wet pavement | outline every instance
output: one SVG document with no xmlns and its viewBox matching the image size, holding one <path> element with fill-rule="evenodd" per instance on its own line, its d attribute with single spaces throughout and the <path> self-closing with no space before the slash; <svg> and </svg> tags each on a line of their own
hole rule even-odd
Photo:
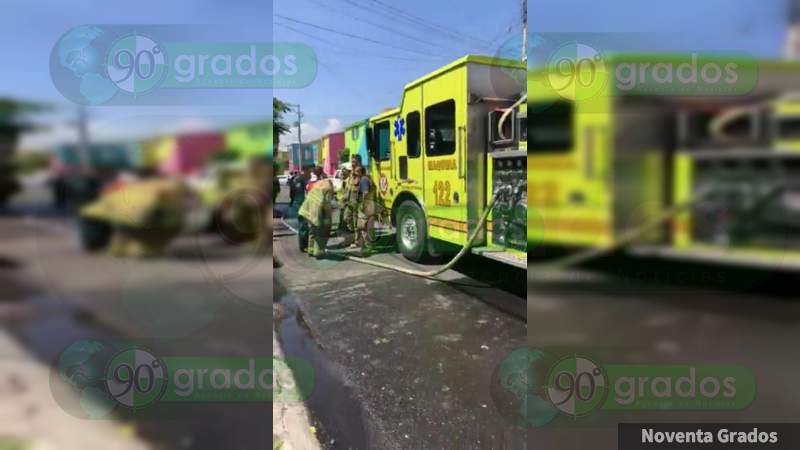
<svg viewBox="0 0 800 450">
<path fill-rule="evenodd" d="M 617 449 L 617 422 L 787 422 L 800 417 L 800 398 L 795 381 L 800 375 L 800 362 L 796 357 L 800 326 L 800 307 L 796 286 L 797 274 L 780 274 L 713 266 L 651 260 L 613 258 L 587 269 L 574 270 L 543 278 L 530 273 L 528 297 L 529 344 L 534 348 L 562 356 L 572 353 L 588 356 L 600 364 L 736 364 L 748 368 L 755 376 L 756 398 L 746 409 L 738 411 L 662 411 L 618 412 L 598 411 L 579 419 L 563 418 L 529 432 L 530 444 L 537 448 L 580 449 Z"/>
<path fill-rule="evenodd" d="M 493 374 L 503 359 L 512 351 L 525 344 L 527 332 L 524 316 L 525 297 L 515 290 L 513 282 L 506 291 L 497 285 L 506 269 L 477 258 L 443 275 L 444 282 L 427 280 L 348 261 L 315 260 L 298 251 L 296 237 L 278 222 L 273 250 L 282 267 L 275 270 L 276 298 L 285 314 L 278 324 L 279 337 L 286 353 L 311 358 L 321 374 L 321 383 L 307 402 L 323 430 L 330 448 L 465 448 L 524 449 L 526 432 L 499 412 L 492 398 Z M 396 253 L 372 256 L 381 261 L 414 268 L 432 268 L 409 263 Z M 515 275 L 524 287 L 524 271 L 516 271 Z"/>
<path fill-rule="evenodd" d="M 22 205 L 0 215 L 0 286 L 0 331 L 42 367 L 44 375 L 56 366 L 60 352 L 78 340 L 120 341 L 143 346 L 160 356 L 233 356 L 266 357 L 271 354 L 271 325 L 272 271 L 270 254 L 255 246 L 230 246 L 214 235 L 186 236 L 175 243 L 164 257 L 144 260 L 113 258 L 101 253 L 88 255 L 79 249 L 74 228 L 67 217 L 43 212 L 49 210 L 42 206 L 29 208 Z M 67 422 L 86 430 L 88 441 L 74 438 L 69 443 L 90 442 L 79 448 L 113 448 L 112 439 L 106 439 L 106 445 L 94 445 L 92 438 L 93 423 L 116 424 L 124 435 L 149 448 L 217 449 L 222 448 L 244 449 L 265 448 L 273 441 L 268 424 L 272 403 L 191 403 L 161 404 L 156 408 L 117 420 L 90 421 L 71 417 L 66 411 L 71 405 L 61 404 L 60 387 L 52 394 L 45 377 L 32 378 L 32 382 L 51 399 L 44 411 L 54 424 Z M 25 365 L 17 364 L 15 369 L 30 374 Z M 32 428 L 32 433 L 47 436 L 49 432 Z M 18 398 L 2 397 L 15 405 Z"/>
</svg>

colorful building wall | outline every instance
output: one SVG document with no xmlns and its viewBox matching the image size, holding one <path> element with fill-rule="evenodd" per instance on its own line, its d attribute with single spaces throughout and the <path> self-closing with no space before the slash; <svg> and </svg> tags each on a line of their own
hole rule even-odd
<svg viewBox="0 0 800 450">
<path fill-rule="evenodd" d="M 311 142 L 310 144 L 313 149 L 314 156 L 314 160 L 316 165 L 320 165 L 322 161 L 322 151 L 323 147 L 321 138 Z"/>
<path fill-rule="evenodd" d="M 259 123 L 233 128 L 225 132 L 225 150 L 233 152 L 237 154 L 243 159 L 248 159 L 254 156 L 266 156 L 271 155 L 272 147 L 272 126 L 268 123 Z"/>
<path fill-rule="evenodd" d="M 329 136 L 325 135 L 320 138 L 320 148 L 318 161 L 318 165 L 322 166 L 324 171 L 327 173 L 325 169 L 329 155 L 330 143 Z"/>
<path fill-rule="evenodd" d="M 224 150 L 226 144 L 225 135 L 218 133 L 208 132 L 210 133 L 197 133 L 181 135 L 175 138 L 175 147 L 173 152 L 169 158 L 161 164 L 160 168 L 163 173 L 171 175 L 187 175 L 197 173 L 205 166 L 209 159 L 213 154 Z"/>
<path fill-rule="evenodd" d="M 340 161 L 340 156 L 342 151 L 345 146 L 345 138 L 343 132 L 329 134 L 323 137 L 323 169 L 325 173 L 332 176 L 336 171 Z"/>
<path fill-rule="evenodd" d="M 174 151 L 176 146 L 176 140 L 172 135 L 148 140 L 141 143 L 142 155 L 141 159 L 143 167 L 148 168 L 159 168 L 166 161 L 170 158 Z"/>
<path fill-rule="evenodd" d="M 95 143 L 88 146 L 86 163 L 92 168 L 114 170 L 130 170 L 142 167 L 142 150 L 141 145 L 134 143 Z M 84 164 L 77 144 L 66 144 L 56 148 L 52 164 L 52 168 L 59 173 L 70 172 L 78 169 Z"/>
<path fill-rule="evenodd" d="M 344 134 L 345 141 L 344 146 L 349 152 L 351 156 L 355 154 L 359 154 L 365 167 L 368 167 L 369 163 L 369 155 L 367 150 L 366 131 L 368 122 L 366 119 L 352 124 L 345 129 Z"/>
<path fill-rule="evenodd" d="M 294 143 L 289 146 L 290 159 L 289 162 L 289 171 L 297 171 L 301 170 L 303 165 L 312 165 L 316 164 L 316 149 L 311 143 L 304 143 L 301 150 L 300 144 Z"/>
</svg>

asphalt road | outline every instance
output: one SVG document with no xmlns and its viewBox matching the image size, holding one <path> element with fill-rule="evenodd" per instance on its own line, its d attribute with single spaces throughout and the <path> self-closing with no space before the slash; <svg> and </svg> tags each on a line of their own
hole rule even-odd
<svg viewBox="0 0 800 450">
<path fill-rule="evenodd" d="M 796 381 L 800 376 L 800 363 L 796 357 L 800 331 L 800 311 L 796 273 L 782 273 L 705 264 L 616 256 L 597 261 L 590 265 L 553 274 L 536 273 L 537 259 L 531 259 L 524 291 L 527 348 L 545 355 L 528 387 L 538 397 L 547 371 L 561 358 L 578 355 L 601 365 L 632 365 L 648 367 L 736 366 L 752 373 L 755 391 L 751 402 L 732 410 L 723 406 L 694 411 L 676 406 L 616 412 L 598 407 L 576 416 L 562 412 L 554 418 L 526 427 L 528 449 L 617 449 L 617 424 L 629 422 L 796 422 L 800 414 L 800 397 Z M 359 359 L 381 335 L 368 332 L 373 323 L 381 324 L 375 330 L 383 330 L 405 313 L 416 319 L 414 335 L 424 336 L 380 352 L 380 381 L 389 379 L 386 363 L 406 370 L 407 361 L 421 361 L 423 367 L 431 367 L 429 356 L 437 357 L 437 341 L 426 336 L 458 330 L 465 339 L 451 347 L 464 357 L 476 340 L 494 335 L 515 343 L 500 350 L 507 353 L 520 342 L 490 327 L 487 334 L 466 331 L 475 311 L 494 311 L 490 295 L 462 298 L 450 305 L 445 316 L 434 312 L 440 287 L 420 286 L 420 281 L 359 267 L 289 258 L 288 268 L 275 272 L 282 281 L 282 270 L 315 274 L 301 283 L 292 273 L 286 283 L 295 283 L 296 296 L 316 341 L 333 348 L 325 350 L 345 374 L 357 375 L 360 368 L 373 368 Z M 504 412 L 496 408 L 491 418 L 470 416 L 477 405 L 463 400 L 461 416 L 477 420 L 462 428 L 452 424 L 442 435 L 462 438 L 463 448 L 514 448 L 516 441 L 493 440 L 499 435 L 488 432 Z M 365 413 L 379 423 L 391 424 L 385 435 L 399 439 L 403 415 L 397 413 L 395 394 L 370 401 L 382 384 L 373 377 L 363 385 L 355 382 L 345 399 L 352 397 L 373 408 Z M 448 415 L 432 400 L 426 410 L 426 417 Z M 489 364 L 477 364 L 470 373 L 486 380 Z M 500 273 L 497 268 L 470 264 L 483 272 Z M 407 386 L 407 377 L 395 375 L 397 385 Z M 352 331 L 341 328 L 343 320 L 353 324 Z M 553 253 L 546 251 L 535 252 L 544 260 Z M 463 442 L 481 435 L 481 444 Z M 432 446 L 447 447 L 445 437 Z M 520 292 L 514 283 L 508 283 L 511 292 Z M 472 280 L 463 266 L 460 275 Z M 404 352 L 412 345 L 414 358 Z M 469 385 L 478 393 L 487 389 Z M 513 428 L 509 435 L 516 437 L 519 429 Z M 536 410 L 526 419 L 537 419 Z M 384 261 L 394 257 L 382 255 Z M 460 432 L 472 428 L 471 434 Z"/>
<path fill-rule="evenodd" d="M 145 260 L 114 258 L 101 253 L 88 254 L 80 250 L 72 220 L 49 210 L 42 192 L 25 192 L 9 210 L 0 214 L 0 328 L 9 333 L 20 345 L 49 367 L 56 367 L 60 352 L 78 340 L 122 341 L 143 346 L 160 356 L 245 357 L 268 357 L 271 353 L 271 326 L 272 268 L 270 255 L 251 246 L 230 246 L 214 235 L 187 236 L 174 243 L 163 257 Z M 266 448 L 273 439 L 267 424 L 273 406 L 267 402 L 253 403 L 221 402 L 163 405 L 127 419 L 137 436 L 155 448 L 238 449 Z"/>
<path fill-rule="evenodd" d="M 467 449 L 478 448 L 513 449 L 525 447 L 525 429 L 499 413 L 492 397 L 493 376 L 498 366 L 509 353 L 525 344 L 527 330 L 524 318 L 525 272 L 473 258 L 443 275 L 446 282 L 432 281 L 348 261 L 334 260 L 317 261 L 298 251 L 296 237 L 277 221 L 273 252 L 283 267 L 275 270 L 276 296 L 280 317 L 275 320 L 285 353 L 310 359 L 315 365 L 319 385 L 307 402 L 319 423 L 325 444 L 333 448 L 452 448 Z M 401 266 L 418 268 L 392 252 L 371 257 Z M 285 203 L 275 208 L 279 216 L 285 211 Z M 284 191 L 278 203 L 287 199 Z"/>
<path fill-rule="evenodd" d="M 324 444 L 331 448 L 525 448 L 558 449 L 616 449 L 618 422 L 795 422 L 800 415 L 800 402 L 795 381 L 800 377 L 796 346 L 800 335 L 800 315 L 795 276 L 703 266 L 616 258 L 588 267 L 548 276 L 507 270 L 503 266 L 472 258 L 445 274 L 443 284 L 349 262 L 312 260 L 296 250 L 295 237 L 277 222 L 273 246 L 282 267 L 273 272 L 269 257 L 248 247 L 230 247 L 214 236 L 189 236 L 176 243 L 165 257 L 145 261 L 117 259 L 79 251 L 70 220 L 38 206 L 17 208 L 0 216 L 0 325 L 45 364 L 53 365 L 60 351 L 76 339 L 123 339 L 140 343 L 162 354 L 226 355 L 266 355 L 272 326 L 276 329 L 286 354 L 307 359 L 314 367 L 317 385 L 308 401 Z M 539 427 L 519 427 L 494 394 L 497 369 L 510 353 L 526 344 L 555 358 L 569 354 L 582 354 L 601 364 L 737 364 L 752 371 L 757 385 L 754 401 L 743 410 L 610 412 L 599 409 L 578 418 L 563 416 Z M 269 405 L 221 404 L 176 407 L 157 419 L 133 421 L 137 435 L 157 446 L 174 448 L 262 448 L 272 439 L 265 425 Z M 374 255 L 374 259 L 412 266 L 395 254 Z"/>
<path fill-rule="evenodd" d="M 535 448 L 572 449 L 617 449 L 617 424 L 623 422 L 796 422 L 800 416 L 800 397 L 796 381 L 800 376 L 797 347 L 800 336 L 800 304 L 797 297 L 796 274 L 783 274 L 643 259 L 612 258 L 585 269 L 565 272 L 551 277 L 529 272 L 527 311 L 530 346 L 556 358 L 574 354 L 588 357 L 598 364 L 701 364 L 740 365 L 750 370 L 755 377 L 756 389 L 754 401 L 742 410 L 689 411 L 676 407 L 672 410 L 616 412 L 597 410 L 578 418 L 563 415 L 552 422 L 529 432 L 529 441 Z"/>
</svg>

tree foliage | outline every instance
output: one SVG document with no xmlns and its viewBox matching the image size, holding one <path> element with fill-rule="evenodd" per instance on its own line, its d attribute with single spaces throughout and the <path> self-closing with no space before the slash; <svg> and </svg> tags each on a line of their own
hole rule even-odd
<svg viewBox="0 0 800 450">
<path fill-rule="evenodd" d="M 277 98 L 273 97 L 273 139 L 276 147 L 279 143 L 280 139 L 280 135 L 288 133 L 291 127 L 285 121 L 285 114 L 289 112 L 291 108 L 287 103 L 282 101 Z"/>
<path fill-rule="evenodd" d="M 6 97 L 0 97 L 0 126 L 7 127 L 11 126 L 24 127 L 23 121 L 28 114 L 44 111 L 49 108 L 46 105 L 39 103 L 24 101 Z"/>
</svg>

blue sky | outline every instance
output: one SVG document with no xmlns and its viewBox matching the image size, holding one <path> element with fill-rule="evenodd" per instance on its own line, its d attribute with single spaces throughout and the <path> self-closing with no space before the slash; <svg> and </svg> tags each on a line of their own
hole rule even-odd
<svg viewBox="0 0 800 450">
<path fill-rule="evenodd" d="M 75 129 L 64 122 L 77 116 L 76 106 L 65 99 L 55 88 L 50 78 L 49 65 L 50 51 L 61 35 L 72 27 L 87 24 L 199 24 L 230 25 L 233 31 L 219 39 L 225 41 L 272 42 L 271 15 L 271 2 L 262 0 L 137 0 L 133 1 L 105 0 L 3 0 L 3 12 L 0 16 L 0 28 L 5 39 L 0 40 L 0 52 L 4 60 L 0 74 L 0 95 L 46 102 L 53 107 L 51 112 L 37 119 L 50 125 L 49 130 L 23 140 L 23 145 L 36 146 L 59 140 L 75 139 Z M 225 105 L 206 106 L 134 107 L 125 106 L 88 108 L 91 135 L 97 139 L 109 139 L 156 135 L 174 130 L 194 130 L 218 126 L 222 124 L 263 120 L 271 114 L 271 91 L 267 90 L 225 91 Z"/>
<path fill-rule="evenodd" d="M 410 0 L 401 2 L 362 0 L 276 0 L 275 7 L 275 41 L 300 41 L 312 46 L 316 51 L 318 62 L 318 77 L 310 87 L 299 90 L 275 90 L 275 96 L 302 105 L 308 121 L 307 128 L 302 131 L 308 136 L 333 130 L 397 104 L 406 83 L 468 53 L 495 54 L 504 42 L 521 35 L 521 8 L 518 0 L 494 0 L 430 1 Z M 383 44 L 379 44 L 293 22 L 297 20 L 366 38 Z"/>
<path fill-rule="evenodd" d="M 89 0 L 4 0 L 4 11 L 0 18 L 0 25 L 5 37 L 0 43 L 4 62 L 0 75 L 0 95 L 44 101 L 54 105 L 54 110 L 40 119 L 53 124 L 49 130 L 25 141 L 33 145 L 74 137 L 74 130 L 63 123 L 75 115 L 75 108 L 57 92 L 50 79 L 49 56 L 53 44 L 69 28 L 86 23 L 161 24 L 228 24 L 235 29 L 219 40 L 304 42 L 315 49 L 319 63 L 317 76 L 313 84 L 303 89 L 273 91 L 279 98 L 302 104 L 306 117 L 303 130 L 309 138 L 398 104 L 403 84 L 467 53 L 496 54 L 501 47 L 512 48 L 519 43 L 519 0 L 406 0 L 397 3 L 390 0 L 142 0 L 131 1 Z M 778 57 L 784 38 L 785 0 L 673 0 L 667 3 L 636 0 L 540 0 L 529 4 L 530 32 L 646 32 L 651 36 L 646 45 L 655 50 L 714 51 L 742 51 L 758 57 Z M 272 93 L 268 90 L 225 91 L 225 105 L 158 107 L 93 107 L 89 109 L 93 136 L 104 139 L 146 136 L 177 130 L 198 129 L 268 117 Z M 381 44 L 342 35 L 353 34 Z M 335 31 L 319 30 L 318 25 Z"/>
<path fill-rule="evenodd" d="M 274 6 L 275 16 L 275 41 L 299 41 L 309 44 L 316 50 L 320 65 L 316 83 L 302 90 L 276 90 L 274 95 L 294 103 L 301 103 L 308 123 L 304 125 L 304 136 L 313 136 L 321 132 L 334 130 L 353 121 L 397 105 L 405 83 L 467 53 L 496 54 L 501 47 L 519 47 L 520 14 L 518 0 L 462 0 L 458 1 L 410 0 L 400 2 L 361 0 L 276 0 Z M 659 51 L 737 51 L 763 57 L 778 57 L 784 37 L 785 5 L 783 0 L 674 0 L 667 2 L 632 0 L 599 1 L 595 0 L 541 0 L 529 3 L 529 33 L 571 32 L 623 33 L 628 32 L 647 33 L 649 40 L 625 43 Z M 458 40 L 411 22 L 392 8 L 401 8 L 415 17 L 468 36 Z M 280 16 L 376 40 L 392 46 L 379 45 L 284 19 Z M 473 40 L 489 41 L 483 46 Z M 399 50 L 393 46 L 418 52 Z"/>
</svg>

